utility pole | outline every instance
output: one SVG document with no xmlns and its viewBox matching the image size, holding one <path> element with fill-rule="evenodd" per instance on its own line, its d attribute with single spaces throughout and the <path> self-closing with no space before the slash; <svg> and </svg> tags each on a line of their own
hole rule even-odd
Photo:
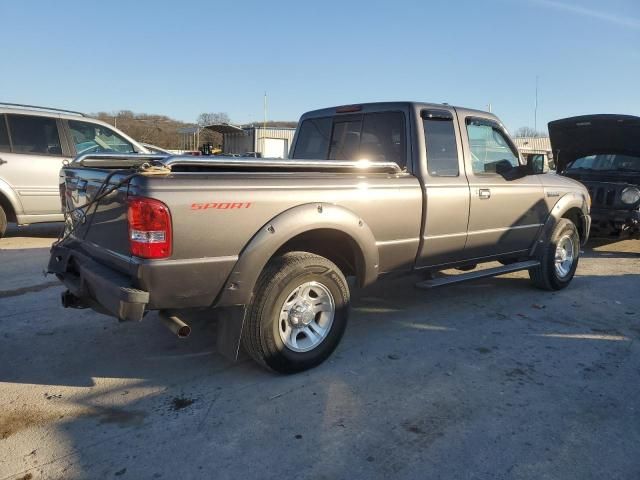
<svg viewBox="0 0 640 480">
<path fill-rule="evenodd" d="M 534 117 L 534 131 L 537 132 L 537 120 L 538 100 L 538 83 L 539 77 L 540 76 L 536 75 L 535 92 L 535 96 Z"/>
<path fill-rule="evenodd" d="M 264 115 L 263 128 L 266 129 L 267 117 L 267 94 L 265 90 L 264 95 Z"/>
</svg>

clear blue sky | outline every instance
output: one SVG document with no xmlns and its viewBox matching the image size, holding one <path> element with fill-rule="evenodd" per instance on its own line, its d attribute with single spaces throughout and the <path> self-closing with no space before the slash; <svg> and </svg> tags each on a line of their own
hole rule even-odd
<svg viewBox="0 0 640 480">
<path fill-rule="evenodd" d="M 268 91 L 270 120 L 293 120 L 306 110 L 339 104 L 383 100 L 414 100 L 443 102 L 484 109 L 489 103 L 510 129 L 533 125 L 535 75 L 539 75 L 538 128 L 544 128 L 549 120 L 584 113 L 626 113 L 640 115 L 640 0 L 544 0 L 366 1 L 332 0 L 308 1 L 113 0 L 91 1 L 0 0 L 0 101 L 49 105 L 90 112 L 127 109 L 139 112 L 164 114 L 191 122 L 203 111 L 223 111 L 238 123 L 262 119 L 263 91 Z"/>
</svg>

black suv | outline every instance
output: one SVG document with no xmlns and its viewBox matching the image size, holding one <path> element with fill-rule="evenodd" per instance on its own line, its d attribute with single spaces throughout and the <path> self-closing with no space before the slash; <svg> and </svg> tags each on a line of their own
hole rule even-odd
<svg viewBox="0 0 640 480">
<path fill-rule="evenodd" d="M 640 117 L 625 115 L 600 114 L 574 117 L 553 121 L 548 124 L 550 137 L 558 173 L 582 182 L 587 188 L 590 194 L 592 203 L 592 236 L 618 236 L 624 233 L 635 235 L 640 234 Z"/>
</svg>

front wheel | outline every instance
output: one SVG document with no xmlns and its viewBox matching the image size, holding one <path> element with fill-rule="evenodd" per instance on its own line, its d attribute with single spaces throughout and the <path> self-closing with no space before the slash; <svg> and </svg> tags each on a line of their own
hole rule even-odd
<svg viewBox="0 0 640 480">
<path fill-rule="evenodd" d="M 580 249 L 580 240 L 578 231 L 574 223 L 567 219 L 560 219 L 556 225 L 549 242 L 540 249 L 537 255 L 540 265 L 529 270 L 530 278 L 536 287 L 547 290 L 559 290 L 568 286 L 575 274 L 578 264 Z"/>
<path fill-rule="evenodd" d="M 244 348 L 254 360 L 269 368 L 281 373 L 293 373 L 313 368 L 325 360 L 337 346 L 344 332 L 347 323 L 350 297 L 346 279 L 336 265 L 326 258 L 306 252 L 291 252 L 270 261 L 258 280 L 254 294 L 254 299 L 248 313 L 242 339 Z"/>
</svg>

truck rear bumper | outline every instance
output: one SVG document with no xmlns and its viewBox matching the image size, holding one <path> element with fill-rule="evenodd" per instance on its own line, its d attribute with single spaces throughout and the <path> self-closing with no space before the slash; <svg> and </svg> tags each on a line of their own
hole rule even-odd
<svg viewBox="0 0 640 480">
<path fill-rule="evenodd" d="M 52 248 L 48 269 L 48 272 L 56 275 L 68 289 L 63 296 L 63 305 L 78 308 L 92 308 L 97 311 L 113 316 L 123 321 L 140 321 L 144 316 L 149 300 L 149 292 L 131 287 L 131 280 L 127 277 L 94 261 L 79 251 L 62 246 L 56 246 Z"/>
<path fill-rule="evenodd" d="M 70 244 L 54 246 L 51 251 L 48 272 L 56 275 L 67 287 L 72 297 L 67 295 L 66 300 L 67 306 L 79 308 L 89 307 L 99 312 L 114 316 L 121 320 L 141 320 L 147 310 L 176 310 L 212 307 L 228 276 L 237 261 L 237 257 L 218 257 L 183 260 L 168 260 L 150 261 L 134 258 L 117 269 L 108 266 L 109 258 L 103 262 L 93 259 L 98 257 L 89 250 L 90 246 Z"/>
</svg>

